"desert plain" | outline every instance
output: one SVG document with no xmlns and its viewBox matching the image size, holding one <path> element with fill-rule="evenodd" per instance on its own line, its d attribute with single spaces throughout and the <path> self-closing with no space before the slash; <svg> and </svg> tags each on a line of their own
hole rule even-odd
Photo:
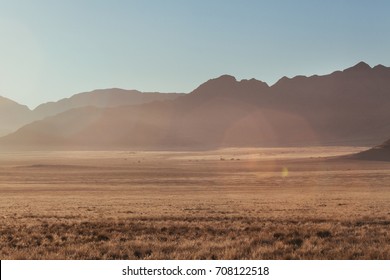
<svg viewBox="0 0 390 280">
<path fill-rule="evenodd" d="M 2 151 L 0 159 L 0 259 L 390 259 L 390 162 L 356 160 L 346 156 L 366 149 L 366 147 L 296 147 L 290 148 L 255 148 L 223 149 L 211 151 L 96 151 L 19 152 Z"/>
</svg>

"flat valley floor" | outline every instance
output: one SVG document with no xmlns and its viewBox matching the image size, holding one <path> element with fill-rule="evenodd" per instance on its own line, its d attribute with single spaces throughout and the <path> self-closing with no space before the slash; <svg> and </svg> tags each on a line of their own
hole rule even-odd
<svg viewBox="0 0 390 280">
<path fill-rule="evenodd" d="M 365 148 L 341 147 L 317 147 L 307 148 L 231 149 L 203 152 L 66 151 L 56 152 L 0 152 L 0 259 L 390 259 L 390 162 L 360 161 L 333 157 L 359 151 Z"/>
</svg>

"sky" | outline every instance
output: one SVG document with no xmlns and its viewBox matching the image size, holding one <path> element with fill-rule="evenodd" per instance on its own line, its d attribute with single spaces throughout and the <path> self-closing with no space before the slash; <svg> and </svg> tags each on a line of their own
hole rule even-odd
<svg viewBox="0 0 390 280">
<path fill-rule="evenodd" d="M 363 60 L 372 66 L 379 64 L 390 66 L 390 1 L 337 0 L 284 0 L 263 1 L 259 0 L 68 0 L 0 0 L 0 95 L 34 108 L 41 103 L 68 97 L 76 93 L 114 87 L 144 91 L 177 92 L 190 92 L 201 83 L 224 74 L 234 75 L 238 80 L 254 78 L 264 81 L 271 85 L 284 76 L 325 74 L 352 66 Z"/>
</svg>

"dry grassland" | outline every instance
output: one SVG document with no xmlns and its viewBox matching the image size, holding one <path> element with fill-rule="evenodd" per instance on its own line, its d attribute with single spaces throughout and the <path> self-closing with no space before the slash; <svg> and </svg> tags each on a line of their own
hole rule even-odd
<svg viewBox="0 0 390 280">
<path fill-rule="evenodd" d="M 2 153 L 0 160 L 0 259 L 390 259 L 390 163 L 343 160 L 322 157 L 349 153 L 359 148 L 296 148 L 292 149 L 230 149 L 208 152 L 54 152 Z"/>
</svg>

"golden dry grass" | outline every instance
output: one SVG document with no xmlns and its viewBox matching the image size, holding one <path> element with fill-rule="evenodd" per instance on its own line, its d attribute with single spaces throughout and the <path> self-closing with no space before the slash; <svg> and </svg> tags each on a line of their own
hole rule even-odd
<svg viewBox="0 0 390 280">
<path fill-rule="evenodd" d="M 293 149 L 230 149 L 207 152 L 102 152 L 2 153 L 0 163 L 0 259 L 390 259 L 390 163 L 326 159 L 317 156 L 342 154 L 357 150 L 352 148 L 297 148 Z"/>
</svg>

